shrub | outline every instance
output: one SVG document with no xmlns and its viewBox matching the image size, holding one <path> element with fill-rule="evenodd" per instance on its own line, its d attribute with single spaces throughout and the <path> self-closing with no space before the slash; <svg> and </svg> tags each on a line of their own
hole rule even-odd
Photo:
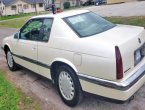
<svg viewBox="0 0 145 110">
<path fill-rule="evenodd" d="M 70 7 L 70 2 L 64 2 L 63 7 L 64 5 L 64 9 L 69 9 Z"/>
</svg>

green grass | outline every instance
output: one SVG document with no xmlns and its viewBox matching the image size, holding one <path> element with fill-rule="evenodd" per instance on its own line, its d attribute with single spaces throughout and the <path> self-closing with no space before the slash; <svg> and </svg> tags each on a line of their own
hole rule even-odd
<svg viewBox="0 0 145 110">
<path fill-rule="evenodd" d="M 139 17 L 109 17 L 105 18 L 112 22 L 116 24 L 123 24 L 132 25 L 141 26 L 145 27 L 145 16 L 141 16 Z"/>
<path fill-rule="evenodd" d="M 20 97 L 21 97 L 19 91 L 18 93 L 17 89 L 14 88 L 5 78 L 2 72 L 0 70 L 0 110 L 19 110 L 18 103 L 19 105 Z"/>
<path fill-rule="evenodd" d="M 31 97 L 24 95 L 26 94 L 21 93 L 21 100 L 19 104 L 21 110 L 41 110 L 40 107 L 39 103 Z"/>
<path fill-rule="evenodd" d="M 5 20 L 13 19 L 18 18 L 24 17 L 33 16 L 37 14 L 35 13 L 27 13 L 25 14 L 14 15 L 8 16 L 2 16 L 0 17 L 0 21 Z"/>
<path fill-rule="evenodd" d="M 14 19 L 6 21 L 0 22 L 0 27 L 7 27 L 14 28 L 18 28 L 22 27 L 22 25 L 31 17 L 24 17 L 20 19 Z"/>
<path fill-rule="evenodd" d="M 116 24 L 123 24 L 132 25 L 141 26 L 145 27 L 145 16 L 141 16 L 139 17 L 106 17 L 106 19 Z M 15 28 L 19 28 L 32 16 L 27 16 L 29 17 L 23 17 L 19 19 L 14 19 L 6 21 L 0 22 L 0 27 L 6 27 Z"/>
<path fill-rule="evenodd" d="M 21 90 L 16 88 L 6 80 L 4 73 L 4 71 L 3 73 L 0 69 L 0 110 L 40 110 L 40 106 L 38 102 L 37 101 L 32 98 L 34 97 L 30 97 L 22 92 Z"/>
<path fill-rule="evenodd" d="M 16 18 L 17 19 L 18 18 L 29 17 L 43 14 L 48 14 L 50 12 L 46 11 L 40 11 L 42 12 L 38 12 L 37 14 L 34 12 L 30 13 L 26 13 L 14 15 L 4 16 L 0 16 L 0 21 L 6 20 L 15 19 Z"/>
</svg>

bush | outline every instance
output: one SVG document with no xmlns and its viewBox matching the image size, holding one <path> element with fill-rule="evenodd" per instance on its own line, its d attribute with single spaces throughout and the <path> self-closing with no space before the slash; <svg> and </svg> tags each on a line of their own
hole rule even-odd
<svg viewBox="0 0 145 110">
<path fill-rule="evenodd" d="M 70 7 L 70 2 L 64 2 L 63 7 L 64 5 L 64 9 L 69 9 Z"/>
</svg>

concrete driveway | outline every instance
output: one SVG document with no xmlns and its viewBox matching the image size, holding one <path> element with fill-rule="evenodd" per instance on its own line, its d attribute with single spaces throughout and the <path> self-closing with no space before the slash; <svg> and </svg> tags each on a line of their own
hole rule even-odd
<svg viewBox="0 0 145 110">
<path fill-rule="evenodd" d="M 108 5 L 94 6 L 83 8 L 81 9 L 86 9 L 94 12 L 100 15 L 105 17 L 108 16 L 106 17 L 113 16 L 123 16 L 127 17 L 132 16 L 145 16 L 145 1 L 141 1 L 139 2 L 133 2 L 118 4 Z"/>
<path fill-rule="evenodd" d="M 100 100 L 99 101 L 97 96 L 90 94 L 85 94 L 85 96 L 83 102 L 76 107 L 75 108 L 71 108 L 65 105 L 61 100 L 59 96 L 57 91 L 51 81 L 45 78 L 38 75 L 27 70 L 22 69 L 15 72 L 13 72 L 9 71 L 9 70 L 6 63 L 4 52 L 0 49 L 0 69 L 6 72 L 6 75 L 9 81 L 26 93 L 26 94 L 31 95 L 40 103 L 41 110 L 144 110 L 145 106 L 145 84 L 135 95 L 134 100 L 130 101 L 132 102 L 127 102 L 124 104 L 116 104 L 103 101 Z M 18 30 L 16 29 L 4 28 L 0 28 L 0 44 L 1 46 L 1 42 L 4 37 L 10 35 Z"/>
</svg>

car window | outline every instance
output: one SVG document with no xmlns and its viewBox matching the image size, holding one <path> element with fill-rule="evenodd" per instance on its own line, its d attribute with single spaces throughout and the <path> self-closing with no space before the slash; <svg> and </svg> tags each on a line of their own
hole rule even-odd
<svg viewBox="0 0 145 110">
<path fill-rule="evenodd" d="M 53 21 L 53 19 L 49 18 L 48 19 L 44 19 L 43 24 L 40 30 L 39 42 L 40 41 L 42 41 L 47 42 L 49 39 L 50 34 Z"/>
<path fill-rule="evenodd" d="M 40 30 L 43 24 L 43 19 L 33 19 L 35 20 L 31 20 L 27 23 L 25 24 L 27 25 L 24 25 L 20 32 L 20 39 L 29 40 L 34 40 L 35 41 L 39 38 Z"/>
<path fill-rule="evenodd" d="M 67 23 L 79 36 L 80 37 L 86 37 L 100 33 L 108 30 L 114 27 L 116 25 L 104 19 L 92 12 L 88 12 L 86 13 L 81 14 L 73 16 L 71 16 L 63 19 L 67 22 Z"/>
</svg>

